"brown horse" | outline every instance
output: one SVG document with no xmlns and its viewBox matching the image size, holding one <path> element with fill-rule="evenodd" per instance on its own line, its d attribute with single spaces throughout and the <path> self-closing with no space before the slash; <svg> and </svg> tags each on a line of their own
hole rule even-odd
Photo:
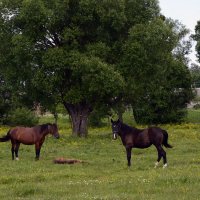
<svg viewBox="0 0 200 200">
<path fill-rule="evenodd" d="M 58 129 L 56 124 L 42 124 L 44 125 L 40 125 L 29 128 L 27 127 L 16 127 L 9 130 L 6 136 L 0 138 L 0 142 L 5 142 L 11 140 L 12 146 L 11 150 L 12 154 L 12 158 L 14 161 L 14 154 L 15 152 L 16 160 L 20 159 L 18 157 L 18 152 L 20 144 L 21 143 L 27 145 L 31 145 L 35 144 L 35 149 L 36 155 L 35 159 L 38 160 L 39 160 L 40 152 L 41 147 L 45 139 L 45 136 L 49 134 L 49 133 L 53 135 L 55 138 L 59 138 L 59 136 Z"/>
<path fill-rule="evenodd" d="M 162 147 L 162 145 L 163 145 L 168 148 L 172 148 L 172 146 L 168 144 L 168 132 L 158 127 L 152 127 L 145 129 L 139 129 L 131 127 L 121 122 L 120 120 L 114 121 L 111 118 L 113 137 L 115 139 L 117 139 L 118 134 L 121 138 L 122 142 L 126 149 L 127 155 L 128 166 L 132 165 L 131 164 L 131 154 L 132 148 L 147 148 L 151 146 L 152 144 L 156 147 L 158 154 L 158 158 L 156 164 L 155 162 L 155 167 L 157 167 L 160 160 L 163 158 L 163 164 L 164 162 L 163 168 L 167 167 L 167 162 L 166 153 Z"/>
</svg>

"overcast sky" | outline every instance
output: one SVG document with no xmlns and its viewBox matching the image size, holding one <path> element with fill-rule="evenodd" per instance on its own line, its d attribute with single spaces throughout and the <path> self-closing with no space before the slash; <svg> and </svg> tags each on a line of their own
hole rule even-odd
<svg viewBox="0 0 200 200">
<path fill-rule="evenodd" d="M 179 21 L 192 31 L 190 32 L 193 33 L 194 33 L 195 25 L 196 25 L 198 20 L 200 20 L 200 0 L 159 0 L 160 3 L 161 13 L 165 15 L 166 17 L 179 20 Z M 195 57 L 196 52 L 194 50 L 194 43 L 193 48 L 193 52 L 190 56 L 190 57 L 193 63 L 194 62 L 196 61 L 196 55 Z"/>
</svg>

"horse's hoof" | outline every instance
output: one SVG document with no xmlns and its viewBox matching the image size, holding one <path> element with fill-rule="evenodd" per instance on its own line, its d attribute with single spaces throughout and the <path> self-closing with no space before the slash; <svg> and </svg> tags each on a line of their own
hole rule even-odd
<svg viewBox="0 0 200 200">
<path fill-rule="evenodd" d="M 156 162 L 154 168 L 157 168 L 159 164 L 159 162 Z"/>
<path fill-rule="evenodd" d="M 19 161 L 19 158 L 17 156 L 15 160 L 18 161 Z"/>
<path fill-rule="evenodd" d="M 163 166 L 163 169 L 167 167 L 168 166 L 166 162 Z"/>
</svg>

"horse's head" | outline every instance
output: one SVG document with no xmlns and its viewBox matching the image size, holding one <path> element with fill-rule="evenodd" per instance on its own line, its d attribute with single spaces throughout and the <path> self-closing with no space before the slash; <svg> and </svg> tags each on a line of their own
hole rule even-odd
<svg viewBox="0 0 200 200">
<path fill-rule="evenodd" d="M 58 132 L 58 128 L 56 124 L 50 124 L 48 127 L 49 131 L 55 138 L 59 139 L 60 136 Z"/>
<path fill-rule="evenodd" d="M 113 121 L 111 118 L 112 127 L 113 137 L 113 139 L 117 139 L 117 134 L 118 136 L 120 131 L 121 125 L 121 121 L 118 119 L 117 121 Z"/>
</svg>

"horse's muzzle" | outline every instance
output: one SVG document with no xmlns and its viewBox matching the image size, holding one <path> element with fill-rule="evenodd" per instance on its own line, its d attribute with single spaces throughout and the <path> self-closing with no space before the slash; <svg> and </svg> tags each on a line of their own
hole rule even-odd
<svg viewBox="0 0 200 200">
<path fill-rule="evenodd" d="M 116 140 L 117 138 L 117 134 L 115 133 L 113 133 L 113 139 Z"/>
</svg>

